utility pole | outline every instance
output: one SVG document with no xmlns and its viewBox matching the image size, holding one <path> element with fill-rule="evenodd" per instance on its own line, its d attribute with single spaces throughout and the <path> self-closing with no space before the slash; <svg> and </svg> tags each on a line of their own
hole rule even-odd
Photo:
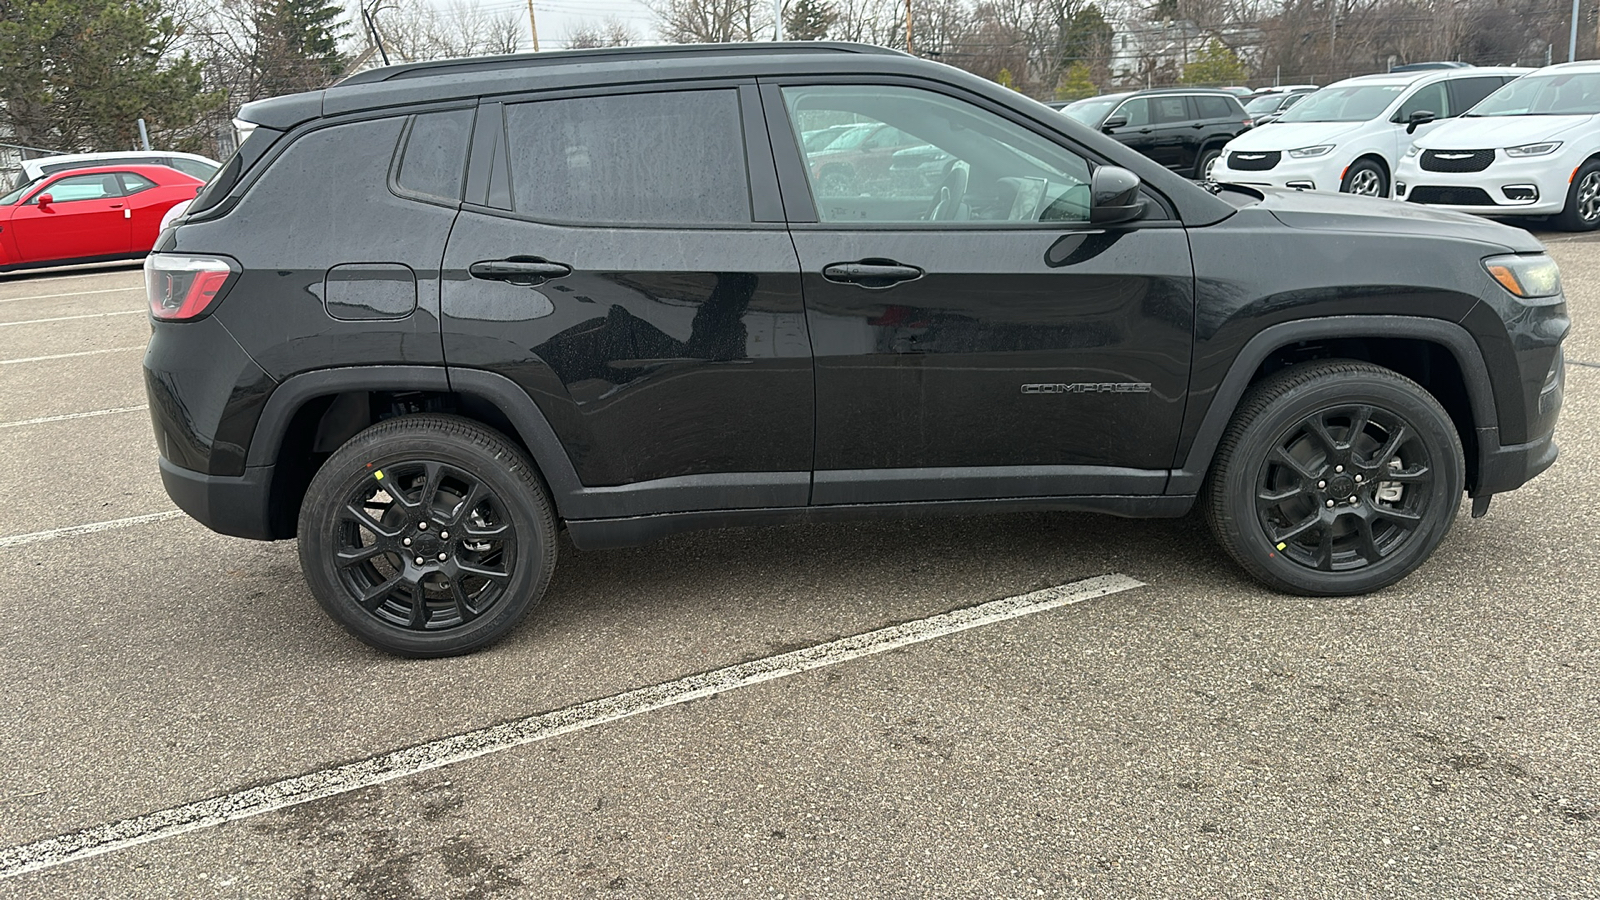
<svg viewBox="0 0 1600 900">
<path fill-rule="evenodd" d="M 1576 61 L 1576 50 L 1577 34 L 1580 0 L 1573 0 L 1572 4 L 1571 21 L 1569 40 L 1569 51 L 1568 62 Z"/>
<path fill-rule="evenodd" d="M 527 0 L 528 9 L 530 20 L 530 28 L 532 40 L 533 52 L 539 52 L 540 50 L 533 0 Z"/>
<path fill-rule="evenodd" d="M 775 23 L 775 41 L 780 42 L 784 41 L 782 0 L 774 0 Z"/>
<path fill-rule="evenodd" d="M 908 54 L 915 55 L 913 40 L 912 0 L 906 0 L 906 51 Z"/>
</svg>

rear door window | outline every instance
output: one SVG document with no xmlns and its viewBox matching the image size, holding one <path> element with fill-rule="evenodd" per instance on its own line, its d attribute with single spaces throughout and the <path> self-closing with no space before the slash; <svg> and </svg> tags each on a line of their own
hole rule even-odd
<svg viewBox="0 0 1600 900">
<path fill-rule="evenodd" d="M 475 110 L 463 109 L 415 115 L 406 133 L 405 143 L 396 177 L 396 184 L 403 192 L 453 203 L 461 199 L 469 141 Z"/>
<path fill-rule="evenodd" d="M 1452 95 L 1452 107 L 1458 114 L 1470 109 L 1503 84 L 1503 79 L 1498 76 L 1466 78 L 1449 81 L 1449 89 Z"/>
<path fill-rule="evenodd" d="M 1170 124 L 1190 121 L 1192 117 L 1188 110 L 1184 96 L 1162 96 L 1148 98 L 1152 108 L 1152 119 L 1157 124 Z"/>
<path fill-rule="evenodd" d="M 505 113 L 514 211 L 539 220 L 579 224 L 727 226 L 752 222 L 749 184 L 738 96 L 734 88 L 626 94 L 528 102 L 508 106 Z"/>
</svg>

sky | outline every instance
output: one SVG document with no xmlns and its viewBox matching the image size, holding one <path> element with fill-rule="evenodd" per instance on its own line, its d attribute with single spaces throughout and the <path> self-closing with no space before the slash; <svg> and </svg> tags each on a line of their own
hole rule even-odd
<svg viewBox="0 0 1600 900">
<path fill-rule="evenodd" d="M 571 29 L 587 21 L 597 25 L 610 16 L 630 26 L 643 41 L 655 42 L 654 16 L 640 0 L 533 0 L 540 38 L 540 50 L 564 49 L 566 38 Z M 496 14 L 507 12 L 513 13 L 526 30 L 528 21 L 527 0 L 478 0 L 484 11 Z M 449 6 L 449 0 L 430 0 L 437 8 L 444 9 Z M 527 32 L 523 32 L 523 51 L 532 50 Z"/>
</svg>

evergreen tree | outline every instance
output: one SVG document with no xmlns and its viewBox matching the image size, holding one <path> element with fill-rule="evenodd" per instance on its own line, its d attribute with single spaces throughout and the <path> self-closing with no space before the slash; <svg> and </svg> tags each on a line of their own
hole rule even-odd
<svg viewBox="0 0 1600 900">
<path fill-rule="evenodd" d="M 258 0 L 256 15 L 256 41 L 257 97 L 272 96 L 322 88 L 334 81 L 345 70 L 345 62 L 336 45 L 344 27 L 341 6 L 326 0 Z"/>
<path fill-rule="evenodd" d="M 824 0 L 796 0 L 788 8 L 784 17 L 785 40 L 806 41 L 825 40 L 838 18 L 838 12 Z"/>
<path fill-rule="evenodd" d="M 1109 64 L 1112 49 L 1113 27 L 1107 22 L 1098 6 L 1092 2 L 1078 9 L 1072 16 L 1061 23 L 1062 36 L 1060 65 L 1067 69 L 1079 62 L 1085 62 L 1092 66 Z"/>
<path fill-rule="evenodd" d="M 1070 101 L 1095 96 L 1098 90 L 1092 79 L 1090 66 L 1087 62 L 1079 61 L 1072 64 L 1057 84 L 1054 94 L 1056 100 Z"/>
<path fill-rule="evenodd" d="M 170 17 L 163 15 L 158 0 L 0 0 L 0 106 L 17 143 L 65 151 L 130 149 L 137 143 L 137 119 L 145 119 L 154 145 L 177 149 L 198 147 L 204 128 L 195 124 L 220 105 L 222 98 L 202 91 L 201 66 L 185 53 L 171 59 L 165 54 L 179 32 Z"/>
<path fill-rule="evenodd" d="M 1014 83 L 1014 76 L 1008 67 L 1004 67 L 999 70 L 994 80 L 1002 86 L 1011 89 L 1015 90 Z"/>
<path fill-rule="evenodd" d="M 1246 80 L 1247 68 L 1233 51 L 1213 37 L 1199 53 L 1196 61 L 1184 67 L 1182 79 L 1184 84 L 1217 86 L 1238 84 Z"/>
</svg>

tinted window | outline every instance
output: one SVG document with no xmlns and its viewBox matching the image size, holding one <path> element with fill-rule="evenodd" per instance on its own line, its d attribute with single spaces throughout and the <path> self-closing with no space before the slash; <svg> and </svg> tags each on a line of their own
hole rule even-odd
<svg viewBox="0 0 1600 900">
<path fill-rule="evenodd" d="M 1127 126 L 1138 126 L 1149 125 L 1151 120 L 1147 98 L 1135 98 L 1123 103 L 1111 116 L 1123 116 L 1128 119 Z"/>
<path fill-rule="evenodd" d="M 409 192 L 454 202 L 460 200 L 467 157 L 468 143 L 473 122 L 474 110 L 467 109 L 423 114 L 413 117 L 396 178 L 399 187 Z"/>
<path fill-rule="evenodd" d="M 1396 121 L 1406 122 L 1414 112 L 1422 111 L 1432 112 L 1438 118 L 1445 118 L 1451 115 L 1450 106 L 1447 100 L 1445 83 L 1441 82 L 1420 89 L 1415 93 L 1403 101 L 1396 115 Z"/>
<path fill-rule="evenodd" d="M 1162 96 L 1149 98 L 1153 121 L 1158 124 L 1184 122 L 1192 119 L 1183 96 Z"/>
<path fill-rule="evenodd" d="M 1501 86 L 1503 82 L 1502 77 L 1489 77 L 1465 78 L 1449 82 L 1449 89 L 1452 93 L 1452 108 L 1461 111 L 1468 110 Z"/>
<path fill-rule="evenodd" d="M 1469 113 L 1474 116 L 1541 115 L 1592 115 L 1600 112 L 1600 74 L 1589 72 L 1565 72 L 1557 70 L 1549 74 L 1530 75 L 1510 82 L 1495 92 Z"/>
<path fill-rule="evenodd" d="M 58 203 L 82 200 L 104 199 L 121 196 L 122 190 L 116 174 L 94 174 L 64 177 L 47 186 L 41 193 L 50 193 L 53 201 Z M 29 202 L 37 204 L 37 195 Z"/>
<path fill-rule="evenodd" d="M 506 111 L 514 207 L 518 213 L 556 221 L 658 224 L 738 224 L 752 221 L 738 98 L 733 89 L 648 93 L 531 102 L 509 106 Z"/>
<path fill-rule="evenodd" d="M 119 173 L 125 193 L 131 195 L 157 186 L 155 182 L 134 173 Z"/>
<path fill-rule="evenodd" d="M 820 122 L 845 118 L 886 126 L 908 142 L 904 148 L 846 159 L 830 152 L 804 152 L 820 221 L 847 224 L 866 222 L 927 223 L 968 229 L 983 223 L 1070 222 L 1087 220 L 1089 165 L 1084 158 L 986 110 L 934 92 L 902 87 L 817 86 L 784 89 L 784 98 L 797 135 L 820 126 Z"/>
<path fill-rule="evenodd" d="M 149 158 L 113 158 L 100 158 L 41 165 L 40 171 L 45 174 L 72 169 L 127 164 L 153 163 Z"/>
<path fill-rule="evenodd" d="M 202 161 L 185 158 L 174 158 L 167 164 L 179 171 L 202 180 L 208 180 L 220 167 Z"/>
<path fill-rule="evenodd" d="M 1236 116 L 1235 109 L 1236 104 L 1230 103 L 1226 98 L 1213 96 L 1199 96 L 1195 98 L 1199 108 L 1199 117 L 1205 119 L 1223 119 Z"/>
<path fill-rule="evenodd" d="M 1070 117 L 1083 124 L 1093 127 L 1098 125 L 1107 115 L 1116 104 L 1117 98 L 1094 98 L 1077 101 L 1067 105 L 1061 111 Z"/>
</svg>

